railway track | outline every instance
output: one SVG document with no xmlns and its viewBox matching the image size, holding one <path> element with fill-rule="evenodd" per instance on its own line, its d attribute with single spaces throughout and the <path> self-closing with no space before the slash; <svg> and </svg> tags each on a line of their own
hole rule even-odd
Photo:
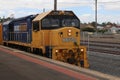
<svg viewBox="0 0 120 80">
<path fill-rule="evenodd" d="M 89 48 L 89 50 L 95 52 L 106 53 L 111 54 L 120 55 L 120 51 L 116 50 L 116 51 L 111 50 L 107 50 L 103 49 L 105 50 L 101 49 Z"/>
<path fill-rule="evenodd" d="M 98 52 L 102 53 L 106 53 L 111 54 L 120 55 L 120 43 L 104 42 L 90 41 L 91 42 L 86 41 L 82 41 L 81 44 L 82 45 L 86 45 L 87 46 L 89 51 Z"/>
<path fill-rule="evenodd" d="M 120 77 L 120 71 L 119 73 L 120 69 L 120 55 L 106 54 L 107 53 L 94 52 L 90 51 L 88 55 L 88 59 L 90 64 L 90 68 L 89 69 L 101 72 L 107 74 Z"/>
</svg>

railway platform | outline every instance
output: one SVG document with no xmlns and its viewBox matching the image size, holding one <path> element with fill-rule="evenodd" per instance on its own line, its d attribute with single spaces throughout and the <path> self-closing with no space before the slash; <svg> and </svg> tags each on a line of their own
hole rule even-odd
<svg viewBox="0 0 120 80">
<path fill-rule="evenodd" d="M 0 46 L 0 79 L 3 80 L 119 80 L 119 78 L 113 76 L 98 72 L 87 69 L 86 69 L 69 64 L 61 62 L 46 58 L 36 55 L 22 51 L 20 51 L 15 49 L 7 48 L 9 47 Z"/>
</svg>

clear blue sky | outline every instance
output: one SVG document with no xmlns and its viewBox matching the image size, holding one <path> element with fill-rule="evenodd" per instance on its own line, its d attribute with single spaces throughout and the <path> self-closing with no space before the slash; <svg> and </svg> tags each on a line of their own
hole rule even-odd
<svg viewBox="0 0 120 80">
<path fill-rule="evenodd" d="M 54 0 L 0 0 L 1 4 L 0 5 L 0 17 L 6 16 L 4 17 L 14 16 L 16 18 L 21 17 L 32 14 L 37 14 L 42 12 L 43 8 L 47 9 L 46 10 L 46 11 L 53 10 L 53 8 Z M 58 0 L 58 9 L 61 10 L 73 10 L 81 20 L 81 22 L 90 22 L 95 21 L 95 0 Z M 111 22 L 120 23 L 120 0 L 97 0 L 98 2 L 98 21 L 99 23 L 106 22 Z"/>
</svg>

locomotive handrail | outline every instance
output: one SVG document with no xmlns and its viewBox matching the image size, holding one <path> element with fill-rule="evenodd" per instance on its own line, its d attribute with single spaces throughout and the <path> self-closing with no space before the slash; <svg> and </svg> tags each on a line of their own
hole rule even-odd
<svg viewBox="0 0 120 80">
<path fill-rule="evenodd" d="M 43 47 L 45 45 L 44 40 L 44 32 L 42 32 L 42 40 L 43 40 L 42 42 L 43 44 L 42 43 Z"/>
<path fill-rule="evenodd" d="M 28 32 L 9 32 L 10 38 L 9 36 L 10 42 L 12 40 L 17 41 L 24 40 L 22 38 L 22 34 L 25 33 L 26 33 L 27 37 L 26 38 L 27 40 L 26 40 L 28 44 L 28 37 L 29 39 L 28 34 Z"/>
</svg>

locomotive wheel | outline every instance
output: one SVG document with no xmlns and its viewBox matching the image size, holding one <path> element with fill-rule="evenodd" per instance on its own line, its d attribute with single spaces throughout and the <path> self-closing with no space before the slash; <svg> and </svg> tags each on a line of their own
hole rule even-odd
<svg viewBox="0 0 120 80">
<path fill-rule="evenodd" d="M 34 48 L 33 49 L 33 53 L 35 53 L 35 54 L 43 56 L 42 49 Z"/>
</svg>

